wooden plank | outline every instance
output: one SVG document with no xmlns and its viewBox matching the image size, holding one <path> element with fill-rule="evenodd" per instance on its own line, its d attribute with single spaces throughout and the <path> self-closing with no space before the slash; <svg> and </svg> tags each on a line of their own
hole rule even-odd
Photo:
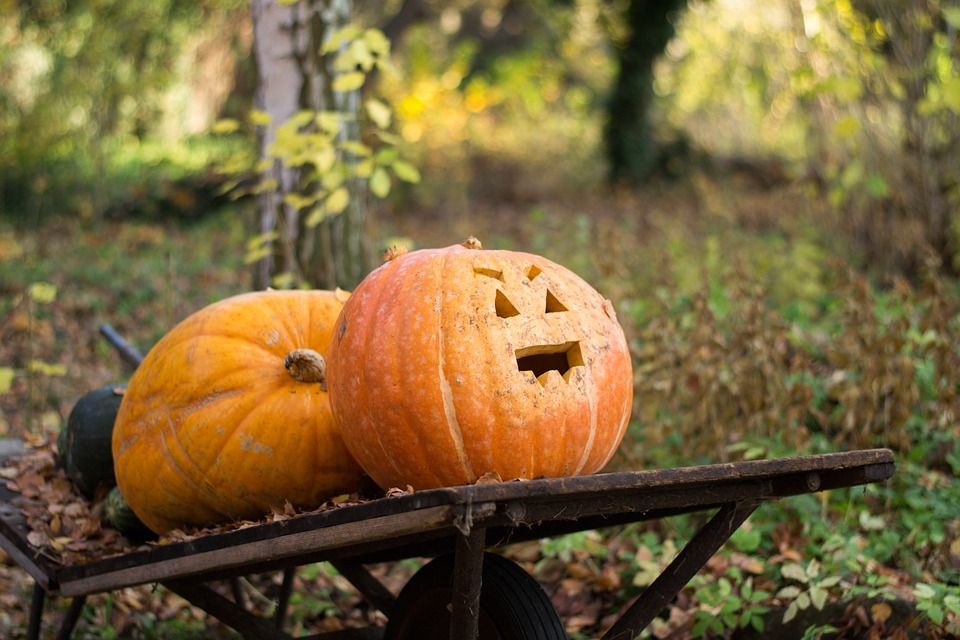
<svg viewBox="0 0 960 640">
<path fill-rule="evenodd" d="M 13 515 L 14 506 L 7 504 L 0 504 L 0 546 L 20 568 L 26 571 L 35 581 L 39 586 L 48 591 L 54 586 L 50 579 L 49 570 L 45 569 L 38 560 L 43 561 L 35 555 L 28 555 L 26 551 L 30 548 L 25 539 L 25 530 L 21 536 L 18 528 L 15 528 L 15 522 L 23 520 L 18 511 Z M 33 549 L 34 554 L 39 553 Z"/>
<path fill-rule="evenodd" d="M 60 591 L 65 595 L 77 595 L 110 590 L 133 585 L 203 574 L 213 570 L 245 566 L 251 563 L 267 560 L 280 560 L 301 554 L 307 554 L 348 544 L 359 544 L 451 526 L 461 511 L 447 506 L 440 506 L 348 523 L 240 545 L 217 548 L 205 552 L 150 563 L 68 581 L 61 580 Z M 493 505 L 475 505 L 474 509 L 483 512 L 494 509 Z"/>
<path fill-rule="evenodd" d="M 295 560 L 315 556 L 348 558 L 362 555 L 361 545 L 371 543 L 370 551 L 394 548 L 398 554 L 411 547 L 416 535 L 436 539 L 448 536 L 442 530 L 452 522 L 445 517 L 420 525 L 422 517 L 435 517 L 441 508 L 463 511 L 477 504 L 490 504 L 489 519 L 499 507 L 500 517 L 521 505 L 531 516 L 518 519 L 513 524 L 528 524 L 575 518 L 589 528 L 602 525 L 605 518 L 618 522 L 647 519 L 692 510 L 702 492 L 726 493 L 726 488 L 767 480 L 773 481 L 774 494 L 785 495 L 883 480 L 893 473 L 893 453 L 881 449 L 682 468 L 613 473 L 434 489 L 301 516 L 276 523 L 263 524 L 100 560 L 82 565 L 63 567 L 42 556 L 31 558 L 32 549 L 26 541 L 26 527 L 3 517 L 2 507 L 11 508 L 6 497 L 0 494 L 0 545 L 49 590 L 70 583 L 66 595 L 87 593 L 178 576 L 177 571 L 190 575 L 215 571 L 241 573 L 245 567 L 295 566 Z M 379 530 L 376 539 L 354 534 L 369 529 L 372 522 L 395 523 L 402 528 L 395 531 Z M 647 505 L 642 505 L 642 496 L 662 496 Z M 672 505 L 661 504 L 667 498 L 678 501 Z M 511 525 L 509 517 L 500 521 L 500 525 Z M 624 516 L 623 508 L 633 512 Z M 457 515 L 444 511 L 451 519 Z"/>
</svg>

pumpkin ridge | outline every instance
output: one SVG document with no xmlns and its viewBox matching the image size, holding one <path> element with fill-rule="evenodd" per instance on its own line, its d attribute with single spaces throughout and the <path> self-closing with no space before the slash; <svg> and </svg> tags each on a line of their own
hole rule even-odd
<svg viewBox="0 0 960 640">
<path fill-rule="evenodd" d="M 591 372 L 591 367 L 584 367 L 583 378 L 589 401 L 590 415 L 590 428 L 589 432 L 580 461 L 572 475 L 580 475 L 582 471 L 592 456 L 594 443 L 597 429 L 598 413 L 598 402 L 594 378 Z"/>
<path fill-rule="evenodd" d="M 385 274 L 394 272 L 405 259 L 402 257 L 410 254 L 402 254 L 395 257 L 386 262 L 373 272 L 376 276 L 374 280 L 378 286 L 374 290 L 376 295 L 363 299 L 357 299 L 358 303 L 363 303 L 377 309 L 384 308 L 384 299 L 388 291 L 384 284 Z M 364 313 L 358 313 L 364 320 L 366 326 L 362 340 L 359 344 L 361 350 L 374 349 L 379 347 L 376 340 L 379 327 L 377 322 L 367 321 Z M 389 450 L 385 445 L 382 436 L 385 430 L 381 427 L 373 429 L 377 448 L 385 454 L 385 458 L 397 469 L 393 457 L 389 454 Z M 362 367 L 364 374 L 368 374 L 367 367 L 369 360 L 368 358 Z M 398 366 L 396 362 L 390 362 L 390 370 L 395 370 Z M 368 412 L 368 419 L 374 418 Z M 383 319 L 384 324 L 389 319 Z M 351 319 L 351 323 L 355 321 Z"/>
<path fill-rule="evenodd" d="M 437 293 L 437 341 L 440 390 L 444 414 L 447 424 L 447 429 L 453 442 L 457 457 L 464 474 L 472 481 L 477 478 L 466 452 L 464 438 L 458 419 L 451 385 L 445 370 L 446 363 L 444 351 L 444 325 L 443 321 L 444 309 L 444 287 L 441 283 Z M 440 270 L 441 278 L 446 271 L 447 256 L 440 261 L 441 266 Z"/>
<path fill-rule="evenodd" d="M 172 423 L 169 418 L 165 427 L 160 427 L 159 442 L 166 454 L 166 459 L 180 477 L 196 488 L 201 495 L 208 497 L 215 497 L 215 489 L 207 483 L 200 482 L 194 474 L 186 473 L 185 468 L 174 454 L 168 442 L 167 433 L 171 436 L 182 455 L 182 459 L 186 460 L 194 471 L 201 471 L 201 478 L 203 474 L 200 468 L 188 453 L 180 442 Z M 222 516 L 230 517 L 210 507 L 206 499 L 198 503 L 205 511 L 215 513 L 218 518 Z M 164 509 L 157 509 L 154 504 L 152 511 L 166 520 L 170 519 L 164 513 Z M 161 473 L 157 475 L 157 480 L 161 486 L 168 488 Z M 174 493 L 168 489 L 166 493 L 170 495 Z"/>
</svg>

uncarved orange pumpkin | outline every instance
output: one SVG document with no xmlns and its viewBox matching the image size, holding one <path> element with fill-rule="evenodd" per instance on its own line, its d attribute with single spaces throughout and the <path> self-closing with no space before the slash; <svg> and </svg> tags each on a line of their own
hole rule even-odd
<svg viewBox="0 0 960 640">
<path fill-rule="evenodd" d="M 471 483 L 491 472 L 504 479 L 565 476 L 595 473 L 614 455 L 626 429 L 632 406 L 632 370 L 627 344 L 611 303 L 573 272 L 541 256 L 502 250 L 484 251 L 473 238 L 463 245 L 398 254 L 369 274 L 356 288 L 340 315 L 329 355 L 331 404 L 347 447 L 367 473 L 382 487 L 426 488 Z"/>
<path fill-rule="evenodd" d="M 265 291 L 234 296 L 208 306 L 179 323 L 150 350 L 129 381 L 115 425 L 112 444 L 118 486 L 136 515 L 157 534 L 178 527 L 207 525 L 260 517 L 288 502 L 297 507 L 317 506 L 329 497 L 358 490 L 363 473 L 339 438 L 330 410 L 322 356 L 328 347 L 334 325 L 347 293 L 339 291 Z"/>
</svg>

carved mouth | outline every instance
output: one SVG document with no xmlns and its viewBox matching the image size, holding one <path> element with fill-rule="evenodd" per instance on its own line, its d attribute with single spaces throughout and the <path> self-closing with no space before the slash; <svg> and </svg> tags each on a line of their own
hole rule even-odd
<svg viewBox="0 0 960 640">
<path fill-rule="evenodd" d="M 531 371 L 541 385 L 546 385 L 548 371 L 557 371 L 565 381 L 569 381 L 569 373 L 572 368 L 584 365 L 581 348 L 578 340 L 554 345 L 541 345 L 528 347 L 516 350 L 516 357 L 519 371 Z"/>
</svg>

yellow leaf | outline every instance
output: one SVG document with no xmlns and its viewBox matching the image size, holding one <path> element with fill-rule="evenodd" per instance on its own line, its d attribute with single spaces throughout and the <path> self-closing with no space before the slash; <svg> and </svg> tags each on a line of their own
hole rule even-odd
<svg viewBox="0 0 960 640">
<path fill-rule="evenodd" d="M 342 150 L 361 157 L 369 157 L 372 153 L 370 147 L 360 142 L 347 140 L 343 142 L 339 145 Z"/>
<path fill-rule="evenodd" d="M 389 175 L 385 169 L 381 167 L 377 167 L 373 172 L 369 180 L 369 186 L 372 193 L 379 198 L 384 198 L 389 194 L 391 186 Z"/>
<path fill-rule="evenodd" d="M 248 250 L 256 249 L 276 240 L 279 236 L 278 232 L 274 230 L 253 236 L 255 237 L 249 239 L 246 246 Z"/>
<path fill-rule="evenodd" d="M 369 50 L 375 55 L 381 57 L 385 57 L 389 55 L 391 46 L 390 41 L 383 32 L 378 29 L 373 28 L 366 31 L 363 35 L 364 42 Z"/>
<path fill-rule="evenodd" d="M 326 212 L 330 215 L 335 215 L 344 211 L 349 203 L 350 197 L 349 190 L 345 187 L 340 187 L 330 194 L 326 200 L 325 203 Z"/>
<path fill-rule="evenodd" d="M 336 78 L 333 83 L 332 86 L 335 91 L 342 92 L 347 92 L 359 89 L 364 83 L 366 79 L 366 74 L 359 72 L 352 72 L 350 73 L 346 73 Z"/>
<path fill-rule="evenodd" d="M 290 272 L 285 272 L 278 274 L 271 279 L 271 287 L 275 289 L 287 289 L 291 288 L 294 282 L 294 275 Z"/>
<path fill-rule="evenodd" d="M 304 222 L 305 226 L 309 228 L 314 228 L 328 216 L 327 210 L 322 202 L 312 209 Z"/>
<path fill-rule="evenodd" d="M 28 294 L 31 299 L 39 304 L 44 304 L 52 302 L 56 299 L 57 293 L 57 286 L 47 282 L 37 282 L 30 285 L 28 289 Z"/>
<path fill-rule="evenodd" d="M 392 118 L 392 113 L 390 107 L 383 102 L 375 99 L 369 99 L 366 103 L 366 107 L 368 115 L 375 125 L 382 129 L 386 129 L 390 126 Z"/>
<path fill-rule="evenodd" d="M 329 53 L 338 49 L 344 44 L 357 38 L 361 33 L 359 28 L 354 25 L 348 25 L 333 33 L 327 42 L 324 43 L 320 53 L 324 54 Z"/>
<path fill-rule="evenodd" d="M 881 624 L 885 623 L 890 617 L 892 613 L 892 607 L 887 602 L 880 602 L 872 605 L 870 609 L 871 614 L 871 618 L 874 623 Z"/>
<path fill-rule="evenodd" d="M 217 120 L 212 126 L 212 133 L 219 135 L 224 135 L 236 132 L 239 128 L 239 123 L 236 119 L 228 118 Z"/>
<path fill-rule="evenodd" d="M 271 247 L 265 245 L 256 249 L 248 250 L 244 258 L 244 263 L 249 265 L 259 261 L 271 255 Z"/>
<path fill-rule="evenodd" d="M 859 133 L 861 126 L 859 119 L 851 115 L 848 115 L 837 121 L 834 126 L 834 133 L 836 137 L 842 140 L 849 140 Z"/>
<path fill-rule="evenodd" d="M 375 165 L 372 159 L 367 159 L 355 164 L 354 171 L 355 175 L 360 178 L 369 178 L 373 172 Z"/>
<path fill-rule="evenodd" d="M 0 367 L 0 394 L 8 392 L 11 388 L 15 372 L 12 368 L 4 367 Z"/>
<path fill-rule="evenodd" d="M 419 183 L 421 179 L 420 173 L 416 167 L 410 163 L 402 160 L 397 160 L 391 165 L 398 179 L 413 184 Z"/>
<path fill-rule="evenodd" d="M 66 366 L 61 364 L 54 364 L 48 363 L 38 360 L 31 360 L 28 366 L 29 371 L 52 377 L 57 376 L 64 376 L 67 372 Z"/>
<path fill-rule="evenodd" d="M 344 181 L 344 174 L 340 171 L 331 171 L 324 174 L 321 180 L 322 185 L 325 190 L 329 192 L 333 191 L 342 185 Z"/>
<path fill-rule="evenodd" d="M 270 124 L 274 118 L 268 113 L 261 110 L 252 110 L 249 115 L 250 122 L 255 125 L 260 126 L 265 126 Z"/>
</svg>

